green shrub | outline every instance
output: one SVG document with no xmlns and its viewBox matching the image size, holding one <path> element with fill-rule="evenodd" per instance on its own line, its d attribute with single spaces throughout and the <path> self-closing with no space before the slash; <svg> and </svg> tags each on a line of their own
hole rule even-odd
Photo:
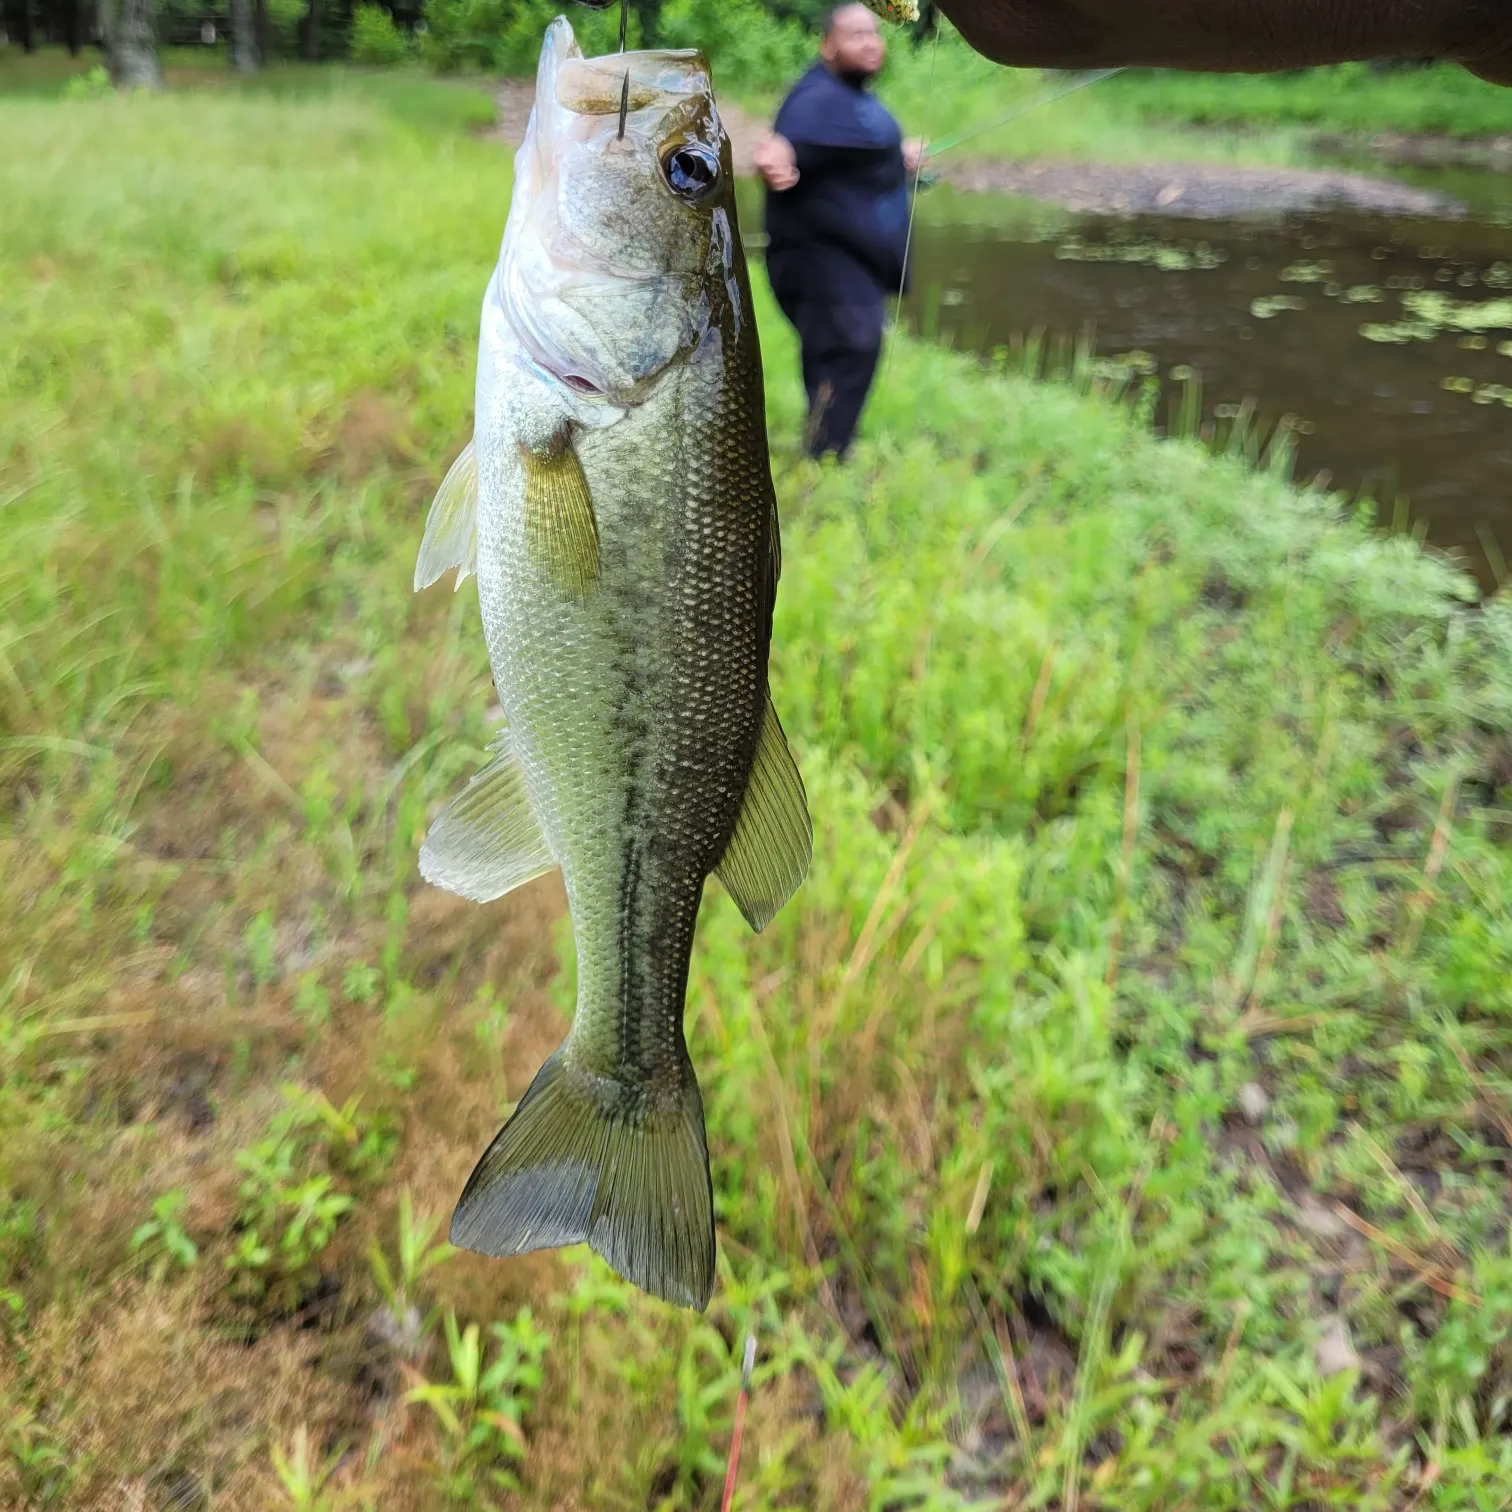
<svg viewBox="0 0 1512 1512">
<path fill-rule="evenodd" d="M 812 57 L 815 47 L 813 33 L 797 21 L 778 19 L 755 0 L 733 0 L 713 8 L 697 0 L 670 0 L 653 19 L 632 8 L 627 44 L 699 48 L 708 56 L 718 84 L 759 91 L 777 90 L 788 84 Z M 526 77 L 535 70 L 545 29 L 563 8 L 559 0 L 427 0 L 421 51 L 429 66 L 448 71 L 478 69 Z M 582 48 L 589 55 L 611 51 L 617 46 L 618 10 L 614 7 L 595 14 L 573 7 L 569 17 Z"/>
<path fill-rule="evenodd" d="M 443 71 L 489 70 L 515 76 L 533 75 L 546 28 L 563 9 L 560 0 L 426 0 L 421 52 L 426 64 Z M 590 55 L 614 50 L 618 39 L 618 12 L 615 7 L 600 13 L 587 13 L 574 6 L 570 18 L 583 51 Z M 632 13 L 627 45 L 640 45 L 641 33 L 637 17 Z"/>
<path fill-rule="evenodd" d="M 179 1219 L 186 1201 L 183 1189 L 173 1189 L 160 1195 L 152 1204 L 151 1217 L 134 1230 L 128 1249 L 157 1277 L 165 1275 L 177 1264 L 185 1269 L 192 1268 L 198 1257 L 197 1246 L 184 1229 Z"/>
<path fill-rule="evenodd" d="M 237 1244 L 224 1261 L 232 1297 L 284 1314 L 298 1307 L 317 1280 L 319 1259 L 355 1200 L 352 1192 L 385 1172 L 397 1141 L 386 1119 L 360 1116 L 355 1096 L 338 1109 L 320 1093 L 289 1085 L 283 1089 L 285 1107 L 270 1122 L 266 1136 L 238 1154 L 235 1161 L 245 1174 L 238 1190 Z"/>
<path fill-rule="evenodd" d="M 433 1468 L 435 1482 L 449 1500 L 473 1506 L 494 1491 L 517 1491 L 520 1485 L 512 1467 L 525 1456 L 526 1441 L 521 1424 L 534 1405 L 545 1375 L 542 1364 L 551 1340 L 537 1325 L 529 1307 L 521 1308 L 511 1323 L 495 1322 L 488 1331 L 496 1347 L 490 1360 L 486 1341 L 477 1322 L 460 1327 L 452 1310 L 446 1313 L 444 1325 L 452 1379 L 444 1382 L 423 1381 L 407 1393 L 405 1403 L 429 1406 L 440 1428 L 440 1450 Z"/>
<path fill-rule="evenodd" d="M 659 19 L 658 41 L 661 46 L 700 48 L 709 59 L 717 87 L 727 90 L 733 86 L 744 92 L 784 89 L 812 60 L 817 48 L 814 34 L 795 21 L 780 21 L 755 0 L 734 0 L 713 7 L 700 0 L 670 0 Z"/>
<path fill-rule="evenodd" d="M 351 46 L 352 57 L 358 62 L 378 66 L 394 66 L 407 60 L 412 54 L 412 43 L 408 33 L 398 27 L 387 10 L 377 4 L 360 4 L 354 9 Z"/>
<path fill-rule="evenodd" d="M 104 67 L 96 65 L 84 73 L 78 75 L 68 81 L 64 88 L 64 96 L 69 99 L 86 98 L 93 96 L 107 96 L 113 91 L 109 75 Z"/>
<path fill-rule="evenodd" d="M 306 10 L 305 0 L 264 0 L 266 15 L 271 34 L 274 54 L 282 56 L 292 56 L 298 52 L 299 28 Z"/>
</svg>

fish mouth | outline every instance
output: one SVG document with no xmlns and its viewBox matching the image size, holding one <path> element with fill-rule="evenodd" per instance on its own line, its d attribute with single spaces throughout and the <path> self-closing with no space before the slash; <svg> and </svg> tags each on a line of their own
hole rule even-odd
<svg viewBox="0 0 1512 1512">
<path fill-rule="evenodd" d="M 631 113 L 654 108 L 667 109 L 680 105 L 695 95 L 712 96 L 709 65 L 703 53 L 695 49 L 643 49 L 586 57 L 566 16 L 558 16 L 546 30 L 538 71 L 537 100 L 544 99 L 576 116 L 618 116 L 623 105 Z"/>
</svg>

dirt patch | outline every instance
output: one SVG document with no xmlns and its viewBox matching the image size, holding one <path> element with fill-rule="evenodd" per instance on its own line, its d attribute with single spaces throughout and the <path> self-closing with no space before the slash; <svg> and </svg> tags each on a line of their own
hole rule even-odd
<svg viewBox="0 0 1512 1512">
<path fill-rule="evenodd" d="M 502 82 L 496 95 L 498 114 L 497 122 L 489 134 L 513 147 L 518 145 L 523 139 L 533 103 L 534 93 L 534 81 L 506 79 Z"/>
<path fill-rule="evenodd" d="M 345 482 L 357 482 L 384 466 L 399 465 L 411 459 L 411 452 L 405 443 L 408 418 L 404 410 L 389 396 L 367 389 L 352 396 L 335 426 L 329 449 L 320 461 L 331 468 Z"/>
<path fill-rule="evenodd" d="M 1501 171 L 1512 171 L 1512 135 L 1483 138 L 1452 138 L 1434 135 L 1385 132 L 1365 137 L 1357 135 L 1321 134 L 1312 138 L 1312 146 L 1319 152 L 1340 156 L 1365 151 L 1387 165 L 1440 167 L 1462 165 L 1490 168 Z"/>
<path fill-rule="evenodd" d="M 965 159 L 937 164 L 938 179 L 960 189 L 1022 195 L 1054 203 L 1077 212 L 1122 215 L 1156 214 L 1201 218 L 1226 218 L 1247 213 L 1310 210 L 1336 204 L 1383 214 L 1458 217 L 1465 206 L 1445 196 L 1356 173 L 1330 170 L 1276 169 L 1237 165 L 1191 164 L 1107 165 L 1051 160 L 1015 161 Z M 498 92 L 499 119 L 493 135 L 513 146 L 523 139 L 535 91 L 532 81 L 506 80 Z M 721 104 L 720 113 L 730 138 L 737 175 L 754 174 L 754 146 L 768 123 L 731 104 Z"/>
</svg>

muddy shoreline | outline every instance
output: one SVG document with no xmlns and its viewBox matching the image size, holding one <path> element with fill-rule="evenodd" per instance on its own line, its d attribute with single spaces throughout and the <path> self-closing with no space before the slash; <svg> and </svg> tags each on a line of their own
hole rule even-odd
<svg viewBox="0 0 1512 1512">
<path fill-rule="evenodd" d="M 1465 208 L 1452 198 L 1360 173 L 1328 169 L 1287 169 L 1199 163 L 1117 165 L 1051 160 L 1018 161 L 964 158 L 943 160 L 931 168 L 939 182 L 970 192 L 993 192 L 1031 197 L 1078 212 L 1117 215 L 1160 215 L 1218 218 L 1344 206 L 1375 213 L 1456 218 Z M 498 91 L 499 118 L 492 134 L 513 147 L 523 138 L 535 89 L 531 81 L 506 80 Z M 767 123 L 732 104 L 721 105 L 738 175 L 752 175 L 754 146 Z"/>
<path fill-rule="evenodd" d="M 1116 165 L 1048 160 L 971 160 L 940 165 L 939 180 L 960 189 L 1022 195 L 1051 202 L 1079 213 L 1182 216 L 1217 219 L 1256 214 L 1344 207 L 1375 213 L 1458 219 L 1466 207 L 1450 197 L 1358 173 L 1319 169 L 1280 169 L 1239 165 L 1181 163 Z"/>
</svg>

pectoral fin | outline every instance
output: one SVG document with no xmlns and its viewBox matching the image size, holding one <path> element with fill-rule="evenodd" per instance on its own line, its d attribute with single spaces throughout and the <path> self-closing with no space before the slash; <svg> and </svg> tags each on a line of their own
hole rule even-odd
<svg viewBox="0 0 1512 1512">
<path fill-rule="evenodd" d="M 560 446 L 545 457 L 522 445 L 521 452 L 525 473 L 524 527 L 527 550 L 532 560 L 548 579 L 573 596 L 585 598 L 599 580 L 599 542 L 597 525 L 586 478 L 570 438 L 565 438 Z"/>
<path fill-rule="evenodd" d="M 812 828 L 801 778 L 769 695 L 747 790 L 734 833 L 715 872 L 755 932 L 762 930 L 802 882 L 812 855 Z"/>
<path fill-rule="evenodd" d="M 456 589 L 476 570 L 477 543 L 478 475 L 474 446 L 471 440 L 452 465 L 437 492 L 429 513 L 414 576 L 414 590 L 418 592 L 434 583 L 448 570 L 457 568 Z"/>
<path fill-rule="evenodd" d="M 494 743 L 495 758 L 480 770 L 434 822 L 420 851 L 420 871 L 427 881 L 477 902 L 492 901 L 556 865 L 528 801 L 522 769 L 507 730 Z"/>
</svg>

